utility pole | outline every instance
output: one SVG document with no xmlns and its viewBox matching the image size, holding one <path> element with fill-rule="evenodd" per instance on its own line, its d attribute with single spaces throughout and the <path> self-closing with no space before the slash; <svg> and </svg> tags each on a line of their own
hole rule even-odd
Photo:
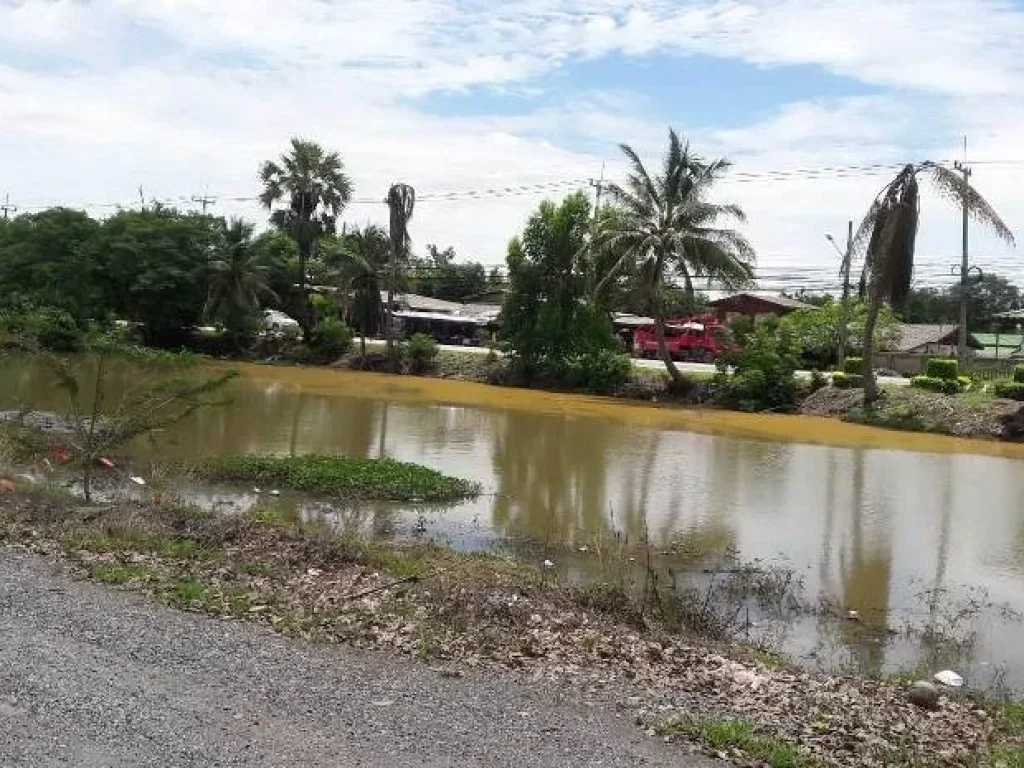
<svg viewBox="0 0 1024 768">
<path fill-rule="evenodd" d="M 590 179 L 588 183 L 595 188 L 595 200 L 593 218 L 596 221 L 600 207 L 604 186 L 605 186 L 604 181 L 605 163 L 602 161 L 601 174 L 599 180 Z"/>
<path fill-rule="evenodd" d="M 17 211 L 17 207 L 10 203 L 10 198 L 9 194 L 6 194 L 4 204 L 0 206 L 0 210 L 2 210 L 4 220 L 9 220 L 9 214 Z"/>
<path fill-rule="evenodd" d="M 962 202 L 962 257 L 961 268 L 958 345 L 957 352 L 957 357 L 960 368 L 965 368 L 967 361 L 968 285 L 969 273 L 969 216 L 967 199 L 964 195 Z M 965 134 L 964 139 L 964 161 L 955 163 L 955 169 L 962 172 L 964 185 L 968 185 L 972 171 L 967 164 L 967 138 Z"/>
<path fill-rule="evenodd" d="M 849 308 L 850 280 L 852 264 L 853 229 L 853 220 L 848 220 L 848 231 L 845 250 L 840 251 L 834 239 L 830 234 L 826 234 L 826 238 L 839 253 L 842 259 L 840 273 L 843 285 L 841 304 L 838 346 L 838 364 L 840 371 L 844 365 L 849 331 Z"/>
<path fill-rule="evenodd" d="M 190 199 L 194 202 L 200 203 L 204 215 L 206 214 L 208 205 L 216 204 L 216 198 L 205 194 L 200 196 L 194 196 Z"/>
</svg>

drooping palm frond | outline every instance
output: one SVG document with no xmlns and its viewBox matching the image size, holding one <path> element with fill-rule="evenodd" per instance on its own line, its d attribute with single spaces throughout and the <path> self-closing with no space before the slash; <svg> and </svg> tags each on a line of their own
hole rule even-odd
<svg viewBox="0 0 1024 768">
<path fill-rule="evenodd" d="M 969 216 L 979 223 L 986 225 L 1000 238 L 1011 245 L 1015 243 L 1013 234 L 988 202 L 957 172 L 936 163 L 923 163 L 921 169 L 926 171 L 933 186 L 940 195 L 961 205 L 965 202 Z"/>
<path fill-rule="evenodd" d="M 409 238 L 407 224 L 412 218 L 415 202 L 415 189 L 407 184 L 393 184 L 389 189 L 387 197 L 390 219 L 390 235 L 392 247 L 397 257 L 402 257 L 408 252 Z"/>
</svg>

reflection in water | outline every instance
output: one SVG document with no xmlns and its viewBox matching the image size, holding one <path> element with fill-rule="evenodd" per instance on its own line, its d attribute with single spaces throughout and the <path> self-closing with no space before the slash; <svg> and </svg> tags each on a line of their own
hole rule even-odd
<svg viewBox="0 0 1024 768">
<path fill-rule="evenodd" d="M 311 452 L 390 457 L 417 462 L 481 483 L 484 495 L 446 511 L 430 510 L 430 526 L 447 536 L 457 527 L 466 546 L 488 546 L 509 537 L 525 537 L 554 547 L 571 544 L 579 573 L 600 577 L 598 559 L 577 549 L 617 534 L 622 541 L 640 542 L 646 529 L 654 546 L 698 567 L 717 559 L 783 561 L 802 575 L 808 595 L 821 597 L 842 610 L 857 610 L 865 621 L 835 625 L 812 618 L 795 625 L 786 649 L 800 656 L 831 640 L 851 649 L 859 666 L 876 671 L 921 662 L 927 649 L 871 629 L 898 628 L 908 617 L 940 625 L 951 601 L 964 598 L 967 587 L 988 590 L 991 600 L 1024 609 L 1024 465 L 1014 458 L 941 452 L 958 448 L 1024 456 L 1018 448 L 865 431 L 835 422 L 648 408 L 586 398 L 318 369 L 243 367 L 243 376 L 231 385 L 232 405 L 200 412 L 151 443 L 137 445 L 136 459 L 184 460 L 249 452 L 301 454 Z M 1011 662 L 1010 684 L 1024 684 L 1024 654 L 1016 623 L 993 619 L 977 639 L 972 664 Z M 296 515 L 331 516 L 340 529 L 391 536 L 401 515 L 386 505 L 318 509 L 308 500 L 296 503 Z M 57 393 L 37 368 L 13 362 L 0 380 L 0 406 L 26 402 L 43 409 L 57 406 Z M 808 440 L 835 440 L 847 447 L 750 438 L 787 432 Z M 917 599 L 923 588 L 937 588 L 928 604 Z M 894 450 L 917 446 L 937 453 Z"/>
</svg>

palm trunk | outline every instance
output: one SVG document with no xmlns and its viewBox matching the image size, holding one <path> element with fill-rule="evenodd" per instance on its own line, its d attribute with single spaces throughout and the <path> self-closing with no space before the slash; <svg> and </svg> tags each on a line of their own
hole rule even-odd
<svg viewBox="0 0 1024 768">
<path fill-rule="evenodd" d="M 661 274 L 664 263 L 660 256 L 656 265 L 656 283 L 654 295 L 655 321 L 655 332 L 659 355 L 664 363 L 673 383 L 677 385 L 683 383 L 683 375 L 672 359 L 665 342 L 665 324 L 663 298 L 661 291 Z"/>
<path fill-rule="evenodd" d="M 310 310 L 306 284 L 306 268 L 311 249 L 311 243 L 304 237 L 299 244 L 298 285 L 300 297 L 300 308 L 298 320 L 303 334 L 303 340 L 308 343 L 311 333 Z"/>
<path fill-rule="evenodd" d="M 873 280 L 870 295 L 868 311 L 865 323 L 862 351 L 862 373 L 864 389 L 864 402 L 866 406 L 871 406 L 879 399 L 879 392 L 873 369 L 874 341 L 874 335 L 881 302 L 881 292 L 876 284 L 878 280 Z"/>
</svg>

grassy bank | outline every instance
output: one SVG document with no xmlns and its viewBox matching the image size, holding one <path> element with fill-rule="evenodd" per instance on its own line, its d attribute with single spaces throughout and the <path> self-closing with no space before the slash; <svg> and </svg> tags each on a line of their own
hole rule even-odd
<svg viewBox="0 0 1024 768">
<path fill-rule="evenodd" d="M 318 455 L 286 456 L 243 455 L 212 460 L 198 467 L 198 474 L 212 480 L 252 483 L 313 493 L 320 493 L 360 500 L 413 501 L 454 501 L 474 495 L 480 491 L 476 485 L 468 481 L 448 476 L 420 465 L 392 460 Z"/>
<path fill-rule="evenodd" d="M 126 505 L 87 508 L 68 498 L 21 490 L 0 496 L 0 539 L 66 560 L 87 577 L 145 594 L 179 608 L 267 623 L 281 632 L 317 642 L 338 642 L 411 654 L 437 666 L 439 674 L 459 676 L 466 667 L 484 667 L 555 680 L 615 698 L 650 732 L 744 765 L 797 766 L 832 765 L 984 765 L 998 752 L 1018 760 L 1016 728 L 1004 707 L 985 712 L 966 698 L 943 697 L 937 712 L 925 712 L 906 702 L 905 685 L 890 681 L 800 673 L 784 666 L 757 662 L 739 647 L 706 642 L 653 604 L 639 605 L 628 593 L 607 584 L 587 591 L 560 584 L 546 571 L 499 557 L 458 555 L 434 546 L 398 546 L 337 537 L 325 529 L 290 523 L 263 509 L 245 517 L 221 517 L 174 507 Z"/>
</svg>

